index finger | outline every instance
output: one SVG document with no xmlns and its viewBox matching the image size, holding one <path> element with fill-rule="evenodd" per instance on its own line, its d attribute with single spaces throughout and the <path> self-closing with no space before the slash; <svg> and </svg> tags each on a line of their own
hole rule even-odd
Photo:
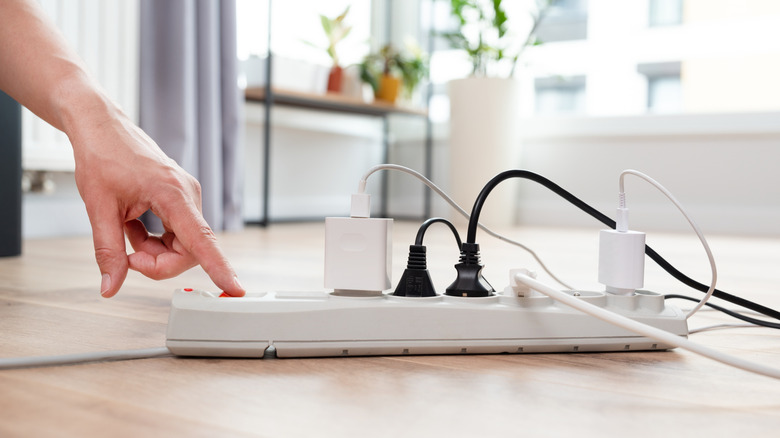
<svg viewBox="0 0 780 438">
<path fill-rule="evenodd" d="M 165 206 L 157 213 L 176 236 L 186 251 L 192 254 L 217 287 L 229 295 L 239 297 L 245 295 L 245 290 L 241 285 L 231 265 L 218 245 L 214 232 L 197 209 L 191 203 L 185 202 L 187 208 Z"/>
</svg>

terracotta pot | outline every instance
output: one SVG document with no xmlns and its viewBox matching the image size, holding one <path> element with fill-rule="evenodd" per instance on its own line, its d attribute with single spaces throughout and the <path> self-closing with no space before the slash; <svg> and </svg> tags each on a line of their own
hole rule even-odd
<svg viewBox="0 0 780 438">
<path fill-rule="evenodd" d="M 383 75 L 380 79 L 380 85 L 376 95 L 377 99 L 391 103 L 395 103 L 399 94 L 401 85 L 401 79 L 390 75 Z"/>
<path fill-rule="evenodd" d="M 331 69 L 329 74 L 327 88 L 328 92 L 340 93 L 342 89 L 342 84 L 343 70 L 339 65 L 334 65 Z"/>
</svg>

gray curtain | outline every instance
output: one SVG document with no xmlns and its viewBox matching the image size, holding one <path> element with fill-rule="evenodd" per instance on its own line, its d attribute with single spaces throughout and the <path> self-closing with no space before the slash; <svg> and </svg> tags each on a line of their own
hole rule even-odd
<svg viewBox="0 0 780 438">
<path fill-rule="evenodd" d="M 238 63 L 236 55 L 236 18 L 235 1 L 189 0 L 141 0 L 140 79 L 140 125 L 159 145 L 167 154 L 202 183 L 203 215 L 214 231 L 242 228 L 241 199 L 242 173 L 240 139 L 240 122 L 241 96 L 237 83 Z M 146 218 L 147 226 L 156 231 L 160 231 L 159 220 Z"/>
</svg>

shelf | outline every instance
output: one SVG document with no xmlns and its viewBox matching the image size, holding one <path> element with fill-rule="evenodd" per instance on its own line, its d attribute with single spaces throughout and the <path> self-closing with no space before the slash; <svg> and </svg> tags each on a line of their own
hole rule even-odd
<svg viewBox="0 0 780 438">
<path fill-rule="evenodd" d="M 365 102 L 359 99 L 332 93 L 324 94 L 319 94 L 273 88 L 271 101 L 275 105 L 282 105 L 300 108 L 330 111 L 351 114 L 383 117 L 394 114 L 406 115 L 427 118 L 426 109 L 404 107 L 380 101 L 370 102 Z M 262 103 L 266 102 L 266 89 L 262 87 L 250 87 L 245 90 L 245 100 L 249 102 L 257 102 Z"/>
<path fill-rule="evenodd" d="M 264 129 L 263 140 L 264 157 L 263 164 L 263 211 L 260 225 L 268 225 L 270 218 L 269 211 L 270 205 L 269 201 L 271 194 L 270 185 L 271 159 L 270 114 L 274 106 L 279 105 L 290 107 L 345 114 L 378 117 L 382 119 L 382 132 L 383 162 L 389 162 L 389 130 L 388 117 L 392 115 L 401 115 L 419 118 L 426 122 L 426 138 L 424 143 L 425 153 L 425 175 L 429 177 L 432 148 L 432 139 L 427 110 L 418 108 L 405 107 L 380 101 L 370 102 L 333 93 L 319 94 L 273 88 L 269 91 L 271 95 L 268 99 L 266 87 L 248 87 L 245 91 L 245 100 L 249 102 L 262 103 L 266 109 L 265 122 L 269 129 Z M 387 185 L 387 174 L 382 174 L 382 182 L 381 211 L 380 216 L 385 217 L 387 213 L 388 190 Z M 426 189 L 424 193 L 425 205 L 425 217 L 430 216 L 430 194 Z"/>
</svg>

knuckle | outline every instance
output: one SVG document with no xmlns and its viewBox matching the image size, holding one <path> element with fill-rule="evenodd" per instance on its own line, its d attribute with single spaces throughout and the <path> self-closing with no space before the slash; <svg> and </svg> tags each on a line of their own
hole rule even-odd
<svg viewBox="0 0 780 438">
<path fill-rule="evenodd" d="M 192 188 L 197 197 L 200 198 L 200 197 L 202 193 L 202 187 L 199 181 L 190 175 L 188 175 Z"/>
<path fill-rule="evenodd" d="M 110 248 L 106 247 L 99 247 L 95 249 L 95 258 L 98 266 L 103 267 L 114 264 L 118 261 L 121 261 L 120 257 L 118 252 Z"/>
<path fill-rule="evenodd" d="M 200 260 L 201 265 L 207 270 L 211 268 L 215 268 L 219 265 L 223 264 L 224 260 L 215 256 L 218 251 L 214 251 L 218 248 L 217 238 L 213 230 L 207 225 L 207 224 L 203 224 L 198 227 L 196 236 L 198 237 L 192 242 L 192 246 L 190 250 L 191 254 Z M 201 254 L 201 258 L 197 256 Z"/>
<path fill-rule="evenodd" d="M 204 224 L 199 226 L 198 231 L 198 235 L 202 238 L 198 240 L 203 244 L 211 246 L 216 243 L 217 239 L 215 234 L 211 228 L 207 225 Z"/>
<path fill-rule="evenodd" d="M 198 180 L 194 177 L 180 168 L 176 167 L 177 168 L 171 168 L 165 181 L 165 185 L 169 190 L 169 196 L 178 200 L 200 200 L 202 192 L 202 187 Z"/>
<path fill-rule="evenodd" d="M 188 245 L 185 245 L 184 249 L 192 255 L 205 252 L 209 252 L 213 247 L 217 245 L 217 238 L 213 230 L 206 223 L 202 223 L 193 226 L 191 233 L 191 240 Z"/>
</svg>

